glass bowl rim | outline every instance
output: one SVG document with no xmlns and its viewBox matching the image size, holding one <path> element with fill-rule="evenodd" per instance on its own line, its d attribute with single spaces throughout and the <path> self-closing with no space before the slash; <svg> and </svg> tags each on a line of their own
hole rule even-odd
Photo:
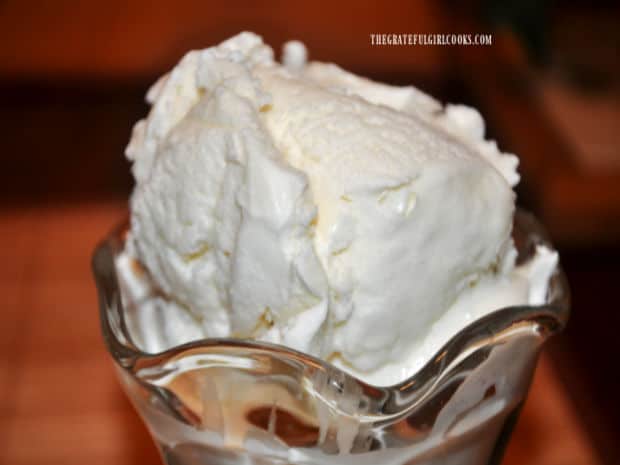
<svg viewBox="0 0 620 465">
<path fill-rule="evenodd" d="M 447 368 L 472 345 L 479 344 L 486 337 L 503 335 L 506 339 L 525 328 L 533 331 L 544 340 L 563 329 L 569 317 L 570 299 L 568 286 L 561 266 L 557 266 L 550 280 L 546 303 L 542 305 L 527 305 L 507 307 L 495 310 L 472 322 L 451 337 L 418 371 L 408 378 L 390 386 L 374 386 L 336 366 L 327 361 L 282 345 L 264 342 L 231 338 L 207 338 L 184 343 L 157 353 L 144 352 L 134 344 L 124 320 L 124 309 L 121 297 L 121 292 L 115 268 L 115 258 L 122 250 L 128 222 L 124 221 L 114 228 L 95 248 L 91 263 L 99 298 L 100 325 L 107 348 L 117 364 L 135 374 L 138 370 L 159 364 L 163 360 L 177 358 L 184 353 L 198 349 L 213 352 L 241 351 L 277 356 L 280 360 L 284 357 L 352 380 L 364 389 L 404 393 L 408 391 L 421 390 L 421 386 L 429 386 L 433 379 L 438 379 Z M 524 249 L 541 243 L 552 248 L 545 231 L 532 214 L 517 208 L 514 221 L 513 236 L 521 234 L 523 243 L 520 248 L 516 240 L 519 255 L 528 252 Z"/>
</svg>

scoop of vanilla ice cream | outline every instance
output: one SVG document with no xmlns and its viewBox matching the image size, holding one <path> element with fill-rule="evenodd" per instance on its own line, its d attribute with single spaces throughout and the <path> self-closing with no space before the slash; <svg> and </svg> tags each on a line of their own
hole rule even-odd
<svg viewBox="0 0 620 465">
<path fill-rule="evenodd" d="M 171 345 L 198 337 L 239 337 L 279 343 L 329 360 L 375 384 L 393 384 L 413 373 L 432 350 L 477 316 L 502 307 L 539 301 L 558 256 L 544 249 L 536 265 L 515 268 L 516 253 L 510 238 L 515 201 L 512 186 L 518 182 L 516 156 L 501 153 L 493 141 L 484 141 L 484 122 L 476 110 L 462 106 L 443 106 L 414 87 L 392 87 L 355 76 L 332 64 L 306 63 L 307 52 L 300 42 L 288 43 L 281 66 L 259 36 L 245 32 L 209 49 L 189 52 L 174 69 L 155 84 L 146 97 L 153 107 L 147 118 L 137 123 L 126 153 L 132 161 L 136 186 L 131 199 L 131 230 L 125 256 L 142 264 L 148 272 L 138 280 L 126 269 L 120 274 L 128 293 L 145 293 L 145 286 L 157 289 L 157 300 L 149 302 L 158 319 L 168 304 L 174 330 L 166 343 Z"/>
</svg>

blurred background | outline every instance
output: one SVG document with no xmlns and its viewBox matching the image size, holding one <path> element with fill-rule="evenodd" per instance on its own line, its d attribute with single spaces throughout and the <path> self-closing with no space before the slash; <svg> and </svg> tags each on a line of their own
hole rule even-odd
<svg viewBox="0 0 620 465">
<path fill-rule="evenodd" d="M 190 49 L 210 46 L 245 29 L 259 33 L 278 52 L 284 40 L 295 38 L 306 42 L 312 59 L 335 62 L 351 71 L 394 84 L 413 84 L 445 101 L 466 103 L 478 107 L 487 121 L 489 136 L 520 157 L 522 181 L 518 189 L 519 203 L 538 214 L 558 247 L 573 293 L 573 313 L 568 329 L 547 348 L 506 458 L 505 464 L 576 465 L 620 463 L 620 384 L 618 378 L 620 311 L 618 303 L 620 244 L 620 19 L 618 2 L 534 1 L 307 2 L 230 0 L 216 3 L 203 0 L 107 2 L 0 0 L 0 262 L 0 464 L 157 464 L 156 450 L 117 384 L 98 331 L 96 295 L 89 268 L 90 251 L 107 230 L 124 216 L 132 182 L 123 152 L 133 123 L 148 112 L 143 97 L 148 86 Z M 370 33 L 492 33 L 493 46 L 371 46 Z"/>
</svg>

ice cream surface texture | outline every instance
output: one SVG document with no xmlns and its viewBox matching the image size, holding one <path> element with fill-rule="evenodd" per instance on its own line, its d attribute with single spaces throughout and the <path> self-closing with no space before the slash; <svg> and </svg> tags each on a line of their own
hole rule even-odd
<svg viewBox="0 0 620 465">
<path fill-rule="evenodd" d="M 557 254 L 541 247 L 534 262 L 517 268 L 511 235 L 515 198 L 512 188 L 518 181 L 516 156 L 501 153 L 494 142 L 484 139 L 484 122 L 476 110 L 463 106 L 445 106 L 413 87 L 391 87 L 349 73 L 334 65 L 306 61 L 306 50 L 298 41 L 286 44 L 282 65 L 274 60 L 272 49 L 253 33 L 242 33 L 217 46 L 188 54 L 150 89 L 146 99 L 153 105 L 148 117 L 136 124 L 126 154 L 132 162 L 136 186 L 131 199 L 131 229 L 125 253 L 118 264 L 125 291 L 151 308 L 143 322 L 144 344 L 153 350 L 204 337 L 250 338 L 284 345 L 329 360 L 369 382 L 381 385 L 395 384 L 412 374 L 440 345 L 478 316 L 509 305 L 542 303 L 549 276 L 557 261 Z M 133 262 L 140 263 L 147 273 L 135 273 Z"/>
</svg>

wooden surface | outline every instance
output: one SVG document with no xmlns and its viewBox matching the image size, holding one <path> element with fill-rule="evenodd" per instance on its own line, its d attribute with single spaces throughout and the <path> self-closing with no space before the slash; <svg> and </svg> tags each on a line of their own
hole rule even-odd
<svg viewBox="0 0 620 465">
<path fill-rule="evenodd" d="M 0 367 L 0 464 L 13 465 L 48 464 L 87 464 L 92 465 L 157 464 L 159 459 L 150 438 L 119 387 L 99 332 L 96 296 L 90 269 L 90 255 L 96 243 L 114 223 L 123 217 L 125 206 L 120 203 L 89 203 L 84 205 L 11 208 L 0 210 L 1 267 L 0 272 L 0 325 L 2 329 Z M 599 462 L 562 385 L 558 382 L 549 358 L 544 355 L 538 368 L 533 387 L 508 450 L 504 465 L 595 465 Z"/>
</svg>

